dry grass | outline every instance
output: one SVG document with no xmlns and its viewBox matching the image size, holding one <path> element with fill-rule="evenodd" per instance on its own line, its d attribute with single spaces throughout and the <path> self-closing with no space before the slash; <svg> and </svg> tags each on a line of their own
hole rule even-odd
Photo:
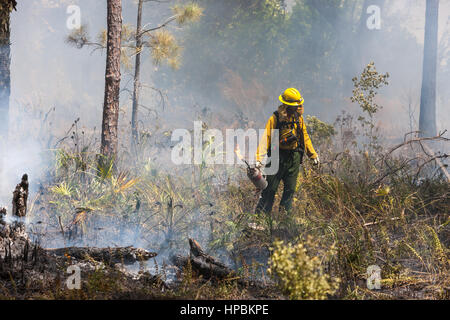
<svg viewBox="0 0 450 320">
<path fill-rule="evenodd" d="M 83 153 L 60 150 L 55 157 L 55 164 L 45 191 L 35 199 L 30 214 L 32 221 L 41 221 L 46 230 L 46 236 L 61 240 L 59 218 L 65 230 L 65 241 L 80 244 L 99 244 L 107 240 L 134 243 L 162 253 L 186 253 L 187 237 L 194 237 L 206 247 L 210 253 L 234 266 L 241 273 L 259 280 L 267 274 L 269 249 L 277 239 L 293 243 L 305 243 L 309 255 L 321 255 L 320 265 L 330 277 L 342 279 L 341 286 L 333 297 L 354 299 L 417 297 L 440 299 L 448 295 L 449 277 L 448 271 L 449 199 L 448 183 L 440 178 L 426 179 L 419 183 L 414 180 L 414 168 L 406 168 L 398 174 L 386 177 L 380 185 L 371 185 L 372 180 L 382 173 L 383 167 L 363 153 L 344 153 L 335 161 L 337 152 L 322 160 L 325 164 L 320 171 L 311 170 L 307 162 L 299 181 L 299 188 L 294 199 L 294 209 L 290 214 L 278 213 L 276 205 L 272 217 L 256 217 L 252 214 L 256 200 L 252 185 L 238 171 L 226 173 L 237 182 L 218 185 L 213 179 L 218 169 L 202 165 L 189 171 L 167 172 L 153 163 L 139 164 L 134 167 L 125 166 L 129 161 L 123 158 L 117 172 L 112 171 L 112 167 L 100 168 L 96 167 L 95 154 L 83 148 Z M 245 292 L 233 282 L 216 284 L 193 277 L 184 280 L 170 293 L 177 297 L 212 298 L 248 298 L 251 290 Z M 374 264 L 382 267 L 382 291 L 366 290 L 365 280 L 367 267 Z M 247 233 L 246 227 L 249 222 L 258 221 L 266 227 L 265 231 Z M 403 152 L 400 156 L 392 157 L 391 161 L 400 162 L 409 155 Z M 280 199 L 281 193 L 277 193 L 276 202 Z"/>
<path fill-rule="evenodd" d="M 138 158 L 125 151 L 119 155 L 116 172 L 111 165 L 97 166 L 96 146 L 87 142 L 92 140 L 78 134 L 76 123 L 71 129 L 73 139 L 66 139 L 54 154 L 52 163 L 29 207 L 30 233 L 44 245 L 67 244 L 108 246 L 134 244 L 159 253 L 161 257 L 187 253 L 187 239 L 192 236 L 212 255 L 235 268 L 239 275 L 266 283 L 266 289 L 238 286 L 235 281 L 209 282 L 199 278 L 190 270 L 184 270 L 169 291 L 153 291 L 141 294 L 148 297 L 225 298 L 236 299 L 258 297 L 286 298 L 275 286 L 279 278 L 267 278 L 271 248 L 279 240 L 304 248 L 308 257 L 321 257 L 312 269 L 323 270 L 329 277 L 341 279 L 338 291 L 326 297 L 345 299 L 390 299 L 409 298 L 448 299 L 450 283 L 449 269 L 450 209 L 450 185 L 437 165 L 423 151 L 423 142 L 415 139 L 394 150 L 379 145 L 368 151 L 358 139 L 373 138 L 348 134 L 357 124 L 350 115 L 344 115 L 334 124 L 334 129 L 315 118 L 307 124 L 314 135 L 314 144 L 321 152 L 322 168 L 314 171 L 306 160 L 299 180 L 292 213 L 278 212 L 281 189 L 277 195 L 273 213 L 269 216 L 255 216 L 253 212 L 257 199 L 254 188 L 240 168 L 227 168 L 203 164 L 184 167 L 164 166 L 148 159 L 147 154 L 162 155 L 170 150 L 167 134 L 154 133 L 155 143 L 141 145 Z M 83 298 L 97 298 L 94 292 L 106 292 L 104 296 L 119 298 L 134 292 L 118 283 L 106 287 L 94 277 L 111 277 L 107 272 L 95 275 Z M 382 290 L 367 290 L 367 267 L 377 265 L 381 268 Z M 52 283 L 42 292 L 50 298 L 63 297 L 68 293 L 56 293 Z M 265 227 L 262 231 L 249 231 L 248 222 L 256 222 Z M 5 297 L 16 295 L 12 286 L 4 289 Z"/>
</svg>

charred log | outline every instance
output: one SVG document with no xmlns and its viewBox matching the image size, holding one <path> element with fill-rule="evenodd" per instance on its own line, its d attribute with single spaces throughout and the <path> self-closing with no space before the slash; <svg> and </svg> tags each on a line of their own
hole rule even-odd
<svg viewBox="0 0 450 320">
<path fill-rule="evenodd" d="M 206 254 L 198 243 L 198 242 L 193 239 L 189 239 L 190 249 L 190 257 L 185 257 L 177 255 L 171 258 L 172 263 L 179 267 L 184 268 L 190 263 L 194 271 L 199 275 L 206 279 L 216 279 L 220 280 L 237 276 L 236 275 L 235 272 L 224 264 L 218 261 L 214 258 Z"/>
<path fill-rule="evenodd" d="M 51 255 L 60 256 L 65 256 L 70 258 L 74 258 L 78 260 L 94 260 L 98 262 L 103 262 L 111 266 L 117 263 L 122 263 L 128 265 L 138 262 L 146 261 L 154 257 L 156 257 L 157 253 L 146 251 L 148 250 L 137 248 L 131 247 L 104 248 L 88 247 L 72 247 L 52 249 L 46 249 L 46 252 Z"/>
<path fill-rule="evenodd" d="M 24 222 L 21 218 L 25 217 L 27 212 L 28 186 L 28 176 L 24 174 L 20 183 L 16 187 L 13 194 L 13 208 L 12 215 L 16 218 L 11 222 L 5 221 L 6 209 L 0 207 L 0 280 L 13 281 L 15 290 L 19 288 L 26 288 L 31 283 L 35 283 L 40 288 L 39 281 L 35 282 L 36 278 L 53 281 L 55 285 L 61 286 L 61 277 L 65 277 L 67 264 L 78 264 L 84 273 L 89 274 L 97 271 L 99 261 L 109 267 L 105 269 L 108 276 L 117 279 L 116 273 L 120 274 L 120 279 L 131 291 L 138 287 L 145 288 L 149 286 L 163 290 L 168 287 L 158 274 L 154 276 L 147 272 L 142 272 L 137 276 L 128 272 L 122 264 L 128 265 L 149 260 L 158 254 L 143 249 L 131 247 L 106 248 L 86 247 L 73 247 L 53 249 L 44 249 L 37 242 L 33 242 L 27 234 Z"/>
</svg>

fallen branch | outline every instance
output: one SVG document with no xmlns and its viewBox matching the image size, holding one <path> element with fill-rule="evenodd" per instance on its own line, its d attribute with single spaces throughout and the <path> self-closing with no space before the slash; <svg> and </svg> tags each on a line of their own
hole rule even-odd
<svg viewBox="0 0 450 320">
<path fill-rule="evenodd" d="M 235 278 L 236 276 L 234 271 L 222 263 L 217 261 L 212 257 L 204 253 L 203 249 L 201 247 L 198 242 L 193 239 L 189 239 L 190 249 L 190 258 L 179 256 L 179 255 L 171 258 L 172 261 L 176 266 L 184 268 L 190 262 L 193 270 L 204 278 L 207 279 L 217 279 L 221 280 L 229 278 Z"/>
<path fill-rule="evenodd" d="M 411 144 L 415 142 L 432 141 L 450 141 L 450 139 L 448 138 L 443 137 L 443 136 L 447 131 L 446 129 L 445 131 L 434 137 L 428 137 L 418 138 L 414 138 L 399 144 L 390 149 L 383 157 L 383 159 L 392 153 L 396 150 L 406 145 Z"/>
<path fill-rule="evenodd" d="M 59 256 L 65 256 L 72 257 L 79 260 L 85 260 L 92 259 L 99 262 L 103 262 L 112 265 L 118 263 L 122 263 L 128 265 L 133 264 L 136 262 L 146 261 L 154 257 L 156 257 L 157 253 L 146 251 L 148 250 L 137 248 L 131 247 L 104 248 L 88 247 L 72 247 L 52 249 L 44 249 L 49 254 Z"/>
<path fill-rule="evenodd" d="M 442 141 L 446 142 L 450 141 L 450 139 L 443 136 L 448 131 L 446 130 L 434 137 L 414 138 L 406 141 L 406 136 L 412 133 L 408 133 L 405 137 L 404 142 L 397 145 L 392 148 L 379 159 L 375 163 L 375 164 L 381 161 L 385 163 L 390 169 L 370 185 L 377 185 L 388 176 L 395 174 L 399 171 L 406 167 L 409 162 L 419 159 L 425 160 L 423 161 L 425 162 L 421 164 L 416 172 L 415 177 L 416 182 L 423 167 L 434 160 L 449 183 L 450 181 L 450 175 L 447 170 L 445 165 L 442 163 L 441 159 L 449 158 L 447 154 L 440 155 L 436 155 L 431 148 L 427 146 L 424 142 L 431 141 Z M 403 162 L 399 167 L 395 168 L 391 168 L 387 162 L 387 158 L 395 151 L 402 147 L 407 145 L 411 145 L 413 143 L 418 143 L 424 154 L 429 158 L 423 159 L 420 157 L 413 158 Z"/>
<path fill-rule="evenodd" d="M 447 170 L 445 166 L 440 159 L 440 157 L 435 157 L 436 162 L 441 169 L 441 170 L 446 177 L 448 182 L 450 182 L 450 175 Z M 429 153 L 434 154 L 433 152 L 428 146 L 424 145 L 423 144 L 423 148 L 425 148 Z M 445 158 L 449 157 L 447 156 L 449 155 L 445 155 Z"/>
<path fill-rule="evenodd" d="M 393 218 L 386 220 L 377 221 L 363 224 L 364 227 L 370 226 L 377 225 L 384 222 L 389 221 L 396 221 L 401 219 L 398 217 L 394 218 Z"/>
<path fill-rule="evenodd" d="M 411 162 L 419 159 L 421 158 L 417 157 L 415 158 L 406 160 L 398 167 L 394 169 L 392 169 L 384 173 L 383 175 L 373 182 L 369 183 L 372 187 L 377 185 L 382 182 L 385 178 L 391 175 L 396 173 L 401 170 L 405 168 Z"/>
</svg>

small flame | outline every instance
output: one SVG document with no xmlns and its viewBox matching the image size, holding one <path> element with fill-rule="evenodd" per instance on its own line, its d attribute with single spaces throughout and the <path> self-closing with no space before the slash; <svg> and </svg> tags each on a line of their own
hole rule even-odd
<svg viewBox="0 0 450 320">
<path fill-rule="evenodd" d="M 240 150 L 239 145 L 237 144 L 234 151 L 236 155 L 239 159 L 243 161 L 244 159 L 244 158 L 241 153 Z"/>
<path fill-rule="evenodd" d="M 250 167 L 248 163 L 242 155 L 240 151 L 239 145 L 237 144 L 234 151 L 237 157 L 247 165 L 247 167 Z"/>
</svg>

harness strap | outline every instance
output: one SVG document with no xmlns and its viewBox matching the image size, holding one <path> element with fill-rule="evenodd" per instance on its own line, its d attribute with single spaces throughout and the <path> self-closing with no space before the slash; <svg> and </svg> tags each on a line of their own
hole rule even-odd
<svg viewBox="0 0 450 320">
<path fill-rule="evenodd" d="M 295 112 L 294 115 L 295 118 L 298 123 L 297 127 L 297 131 L 299 139 L 298 144 L 298 148 L 300 148 L 303 153 L 305 149 L 304 141 L 305 142 L 303 130 L 303 124 L 301 128 L 300 127 L 300 123 L 299 116 L 297 112 Z"/>
<path fill-rule="evenodd" d="M 296 149 L 292 151 L 294 151 L 303 153 L 305 149 L 304 143 L 303 126 L 300 129 L 300 123 L 299 116 L 297 112 L 294 112 L 294 117 L 296 121 L 290 122 L 284 121 L 280 122 L 279 119 L 279 112 L 275 110 L 274 114 L 276 118 L 276 124 L 275 129 L 280 129 L 284 126 L 291 124 L 296 124 L 297 122 L 297 139 L 298 145 Z"/>
</svg>

